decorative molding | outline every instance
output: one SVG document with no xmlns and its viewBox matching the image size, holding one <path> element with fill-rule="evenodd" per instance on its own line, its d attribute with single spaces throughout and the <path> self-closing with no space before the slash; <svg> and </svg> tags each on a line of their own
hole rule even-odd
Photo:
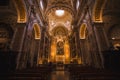
<svg viewBox="0 0 120 80">
<path fill-rule="evenodd" d="M 35 34 L 35 39 L 38 40 L 36 39 L 41 39 L 41 32 L 40 27 L 38 23 L 35 23 L 34 22 L 33 27 Z"/>
<path fill-rule="evenodd" d="M 86 39 L 86 35 L 87 25 L 86 23 L 83 23 L 80 28 L 79 35 L 80 39 Z"/>
<path fill-rule="evenodd" d="M 71 1 L 69 0 L 63 0 L 65 1 L 61 0 L 53 0 L 49 1 L 49 2 L 47 6 L 47 8 L 45 12 L 46 16 L 45 18 L 48 22 L 47 15 L 48 15 L 52 12 L 56 11 L 54 10 L 62 9 L 68 11 L 74 18 L 75 14 L 74 16 L 74 11 L 72 7 Z"/>
<path fill-rule="evenodd" d="M 27 17 L 26 8 L 23 0 L 14 0 L 14 3 L 17 10 L 18 15 L 18 19 L 17 22 L 20 23 L 26 23 L 27 19 Z"/>
<path fill-rule="evenodd" d="M 96 0 L 93 11 L 93 21 L 98 23 L 102 23 L 103 21 L 102 17 L 103 13 L 103 9 L 105 5 L 106 1 L 107 0 Z"/>
</svg>

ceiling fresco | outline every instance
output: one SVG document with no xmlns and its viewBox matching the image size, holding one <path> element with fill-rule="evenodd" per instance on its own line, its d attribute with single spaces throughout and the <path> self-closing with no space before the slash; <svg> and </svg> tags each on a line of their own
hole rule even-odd
<svg viewBox="0 0 120 80">
<path fill-rule="evenodd" d="M 71 0 L 63 0 L 65 1 L 61 0 L 52 0 L 48 1 L 48 3 L 46 11 L 46 17 L 48 25 L 48 31 L 51 36 L 57 36 L 55 35 L 54 35 L 54 30 L 57 30 L 55 32 L 58 31 L 57 34 L 58 32 L 60 36 L 60 34 L 63 35 L 62 33 L 67 33 L 68 33 L 66 36 L 70 35 L 72 29 L 72 25 L 71 25 L 73 20 L 72 7 Z M 60 25 L 63 29 L 64 28 L 68 30 L 62 30 L 62 32 L 61 31 Z M 67 31 L 68 32 L 63 32 L 63 31 Z M 57 28 L 58 26 L 58 30 Z M 55 28 L 57 29 L 54 29 Z"/>
</svg>

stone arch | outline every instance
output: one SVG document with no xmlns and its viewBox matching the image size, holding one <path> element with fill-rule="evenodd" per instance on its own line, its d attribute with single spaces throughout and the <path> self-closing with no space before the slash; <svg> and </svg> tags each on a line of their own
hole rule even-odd
<svg viewBox="0 0 120 80">
<path fill-rule="evenodd" d="M 17 11 L 17 15 L 18 17 L 17 22 L 20 23 L 26 23 L 27 19 L 27 16 L 25 4 L 23 0 L 13 0 L 14 3 Z"/>
<path fill-rule="evenodd" d="M 83 23 L 80 28 L 79 35 L 80 39 L 86 39 L 86 35 L 87 25 L 86 23 Z"/>
<path fill-rule="evenodd" d="M 107 0 L 96 0 L 95 3 L 93 10 L 93 21 L 96 22 L 103 22 L 102 16 L 103 10 L 104 7 Z"/>
<path fill-rule="evenodd" d="M 58 35 L 67 36 L 68 32 L 67 28 L 66 28 L 63 26 L 57 26 L 59 27 L 55 27 L 52 31 L 52 33 L 54 36 Z"/>
<path fill-rule="evenodd" d="M 40 27 L 38 23 L 34 23 L 33 26 L 33 27 L 35 34 L 35 39 L 41 39 L 41 32 Z"/>
</svg>

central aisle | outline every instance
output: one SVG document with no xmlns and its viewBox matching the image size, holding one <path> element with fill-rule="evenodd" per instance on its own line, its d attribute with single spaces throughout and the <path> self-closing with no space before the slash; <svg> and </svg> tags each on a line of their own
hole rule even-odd
<svg viewBox="0 0 120 80">
<path fill-rule="evenodd" d="M 51 75 L 51 80 L 69 80 L 69 72 L 65 71 L 53 71 Z"/>
</svg>

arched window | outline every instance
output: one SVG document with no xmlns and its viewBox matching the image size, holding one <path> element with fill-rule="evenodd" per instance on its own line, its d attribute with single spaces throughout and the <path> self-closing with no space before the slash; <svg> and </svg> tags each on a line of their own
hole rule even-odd
<svg viewBox="0 0 120 80">
<path fill-rule="evenodd" d="M 35 32 L 35 39 L 40 39 L 41 38 L 41 34 L 40 27 L 37 23 L 34 23 L 33 26 L 33 28 Z"/>
<path fill-rule="evenodd" d="M 84 23 L 83 23 L 80 28 L 79 35 L 80 39 L 85 39 L 86 37 L 87 25 Z"/>
<path fill-rule="evenodd" d="M 44 7 L 43 0 L 40 0 L 40 6 L 41 10 L 44 10 Z"/>
<path fill-rule="evenodd" d="M 76 5 L 76 7 L 77 11 L 80 5 L 80 1 L 78 0 L 77 0 Z"/>
</svg>

